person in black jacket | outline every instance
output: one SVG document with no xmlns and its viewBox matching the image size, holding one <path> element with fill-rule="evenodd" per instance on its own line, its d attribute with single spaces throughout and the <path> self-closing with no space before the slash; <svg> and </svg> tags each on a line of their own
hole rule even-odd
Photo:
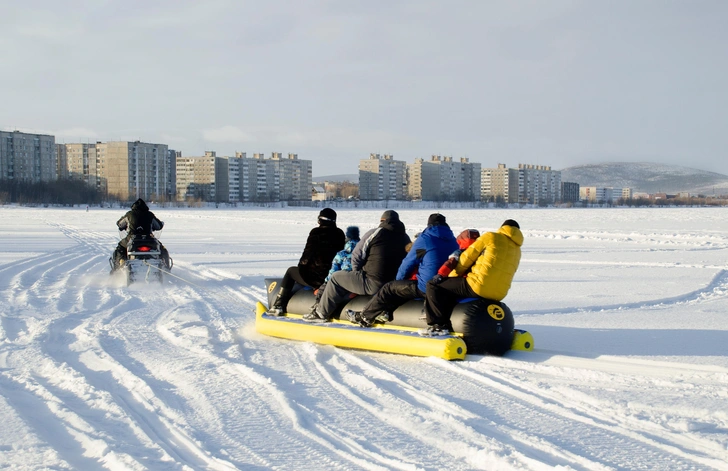
<svg viewBox="0 0 728 471">
<path fill-rule="evenodd" d="M 361 239 L 352 253 L 352 271 L 348 272 L 342 271 L 334 273 L 327 283 L 319 303 L 312 312 L 303 316 L 303 320 L 309 322 L 328 322 L 338 307 L 350 298 L 350 294 L 363 295 L 373 295 L 386 283 L 395 279 L 400 264 L 407 254 L 405 247 L 411 242 L 410 237 L 406 234 L 404 224 L 400 221 L 398 213 L 392 210 L 387 210 L 381 216 L 379 226 L 367 232 Z"/>
<path fill-rule="evenodd" d="M 127 246 L 130 239 L 135 235 L 142 235 L 153 236 L 153 231 L 161 230 L 164 226 L 164 222 L 158 219 L 149 209 L 144 200 L 140 198 L 133 203 L 130 210 L 115 223 L 120 231 L 127 231 L 127 235 L 118 244 L 113 254 L 113 260 L 111 272 L 113 274 L 127 258 Z M 159 241 L 161 255 L 168 270 L 171 268 L 169 254 L 166 248 Z"/>
<path fill-rule="evenodd" d="M 319 226 L 311 230 L 298 265 L 288 268 L 284 276 L 277 296 L 267 313 L 271 315 L 280 316 L 286 311 L 287 303 L 291 296 L 295 283 L 315 289 L 322 285 L 329 272 L 333 259 L 337 252 L 343 249 L 345 244 L 345 233 L 336 226 L 336 212 L 330 208 L 323 208 L 319 214 L 318 219 Z"/>
</svg>

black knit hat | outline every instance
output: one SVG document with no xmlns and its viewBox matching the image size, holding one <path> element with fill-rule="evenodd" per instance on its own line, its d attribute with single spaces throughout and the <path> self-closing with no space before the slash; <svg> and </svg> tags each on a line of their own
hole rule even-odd
<svg viewBox="0 0 728 471">
<path fill-rule="evenodd" d="M 515 220 L 509 219 L 505 221 L 504 221 L 502 225 L 503 226 L 510 226 L 515 227 L 520 229 L 520 227 L 518 223 Z"/>
<path fill-rule="evenodd" d="M 333 209 L 329 208 L 325 208 L 320 211 L 318 218 L 320 220 L 330 221 L 335 222 L 337 217 L 336 213 Z"/>
<path fill-rule="evenodd" d="M 360 232 L 358 226 L 348 226 L 345 234 L 347 239 L 352 240 L 359 240 L 360 238 Z"/>
<path fill-rule="evenodd" d="M 428 226 L 442 225 L 446 225 L 446 219 L 444 215 L 438 213 L 434 213 L 429 216 L 427 223 Z"/>
</svg>

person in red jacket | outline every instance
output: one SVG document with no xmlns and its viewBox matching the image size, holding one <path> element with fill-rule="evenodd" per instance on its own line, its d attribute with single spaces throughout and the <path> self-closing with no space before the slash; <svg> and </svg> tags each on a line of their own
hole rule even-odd
<svg viewBox="0 0 728 471">
<path fill-rule="evenodd" d="M 473 229 L 466 229 L 460 233 L 456 239 L 459 246 L 459 249 L 450 254 L 447 261 L 442 264 L 437 273 L 433 279 L 438 283 L 442 281 L 449 276 L 450 272 L 456 267 L 461 253 L 473 244 L 480 236 L 479 230 Z"/>
</svg>

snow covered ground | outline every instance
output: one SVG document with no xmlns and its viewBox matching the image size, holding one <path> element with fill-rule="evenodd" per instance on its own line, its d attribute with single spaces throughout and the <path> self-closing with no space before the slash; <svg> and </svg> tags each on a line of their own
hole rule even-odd
<svg viewBox="0 0 728 471">
<path fill-rule="evenodd" d="M 0 207 L 0 469 L 205 469 L 216 470 L 421 469 L 728 470 L 728 209 L 617 209 L 445 210 L 448 221 L 456 233 L 468 226 L 492 231 L 507 217 L 520 221 L 525 237 L 522 262 L 507 302 L 516 316 L 516 325 L 535 334 L 535 352 L 511 352 L 503 358 L 471 355 L 459 362 L 357 351 L 264 337 L 254 332 L 254 302 L 265 299 L 263 278 L 281 275 L 287 266 L 295 264 L 317 213 L 311 209 L 152 209 L 168 224 L 161 237 L 175 259 L 174 275 L 162 286 L 123 286 L 122 280 L 109 277 L 107 260 L 119 237 L 114 226 L 121 209 L 39 209 Z M 374 227 L 382 210 L 339 210 L 339 226 Z M 422 229 L 431 210 L 401 210 L 410 235 Z"/>
</svg>

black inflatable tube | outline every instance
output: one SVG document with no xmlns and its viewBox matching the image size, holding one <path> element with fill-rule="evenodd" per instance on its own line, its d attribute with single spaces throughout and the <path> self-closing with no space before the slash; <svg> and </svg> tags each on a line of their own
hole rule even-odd
<svg viewBox="0 0 728 471">
<path fill-rule="evenodd" d="M 461 334 L 466 344 L 468 353 L 502 355 L 511 348 L 514 332 L 514 320 L 511 310 L 502 302 L 478 298 L 472 298 L 461 301 L 453 310 L 451 321 L 454 331 Z M 393 312 L 394 319 L 388 325 L 407 327 L 422 328 L 427 326 L 424 319 L 423 300 L 419 299 L 407 302 Z M 298 285 L 287 305 L 287 312 L 298 314 L 306 314 L 310 312 L 316 297 L 310 288 L 303 288 Z M 334 317 L 339 318 L 341 313 L 348 309 L 361 311 L 372 296 L 356 296 L 334 313 Z M 265 279 L 268 292 L 268 305 L 269 307 L 277 295 L 280 279 Z"/>
</svg>

